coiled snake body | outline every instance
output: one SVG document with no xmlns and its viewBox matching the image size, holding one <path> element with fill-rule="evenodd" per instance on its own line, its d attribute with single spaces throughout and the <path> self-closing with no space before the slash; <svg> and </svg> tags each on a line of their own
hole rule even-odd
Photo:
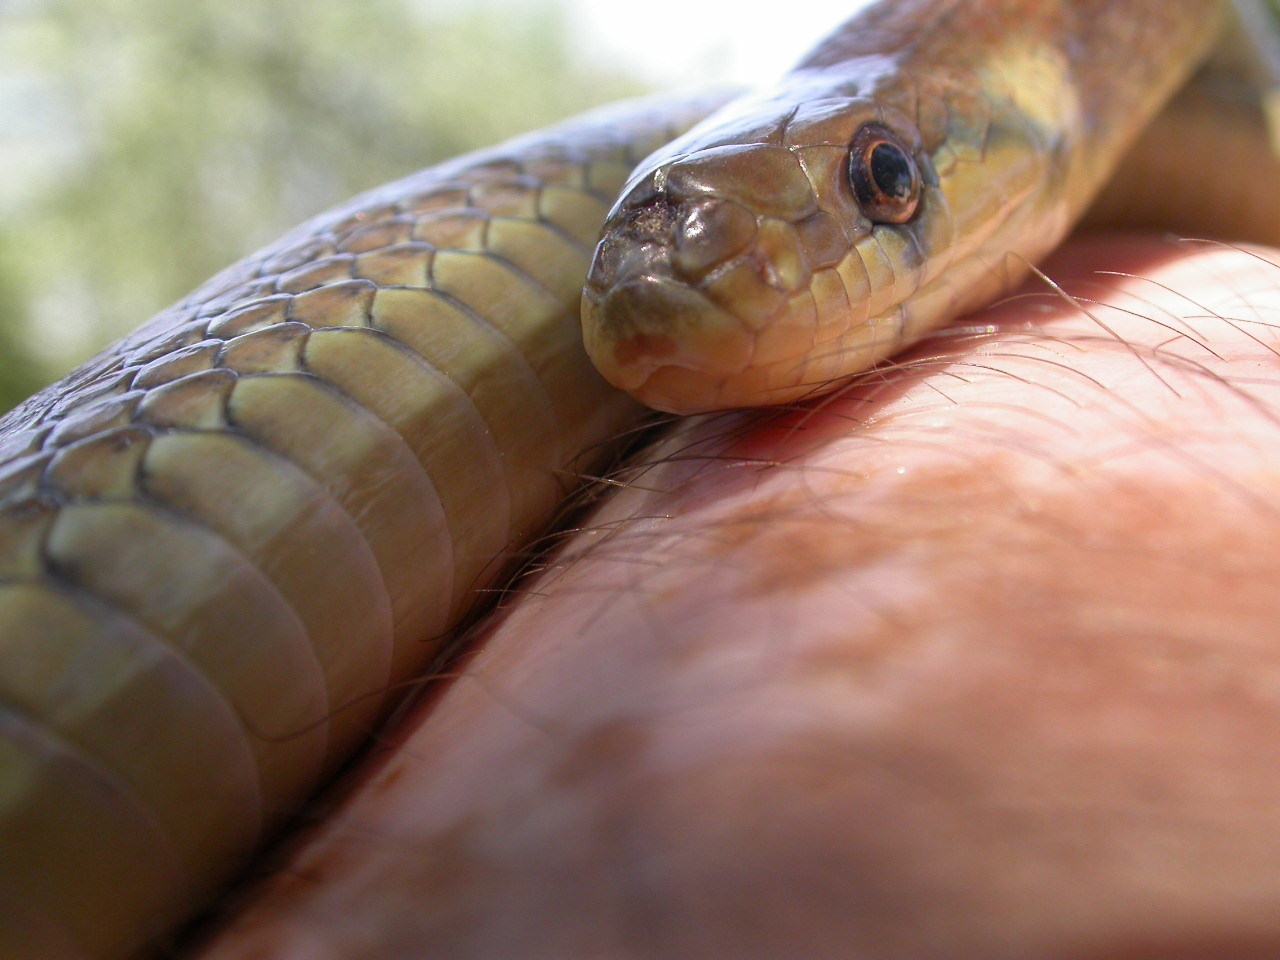
<svg viewBox="0 0 1280 960">
<path fill-rule="evenodd" d="M 564 473 L 590 469 L 591 450 L 641 416 L 641 408 L 592 372 L 578 339 L 578 306 L 592 246 L 612 200 L 638 161 L 716 105 L 710 100 L 625 106 L 444 165 L 353 200 L 235 267 L 3 420 L 0 442 L 0 957 L 123 957 L 163 934 L 211 893 L 367 734 L 384 711 L 389 690 L 418 672 L 500 564 L 564 495 Z M 1224 7 L 1204 0 L 901 1 L 877 3 L 815 52 L 779 87 L 738 104 L 642 164 L 613 214 L 587 288 L 588 347 L 607 377 L 658 407 L 681 411 L 792 400 L 869 365 L 1010 286 L 1074 224 L 1134 134 L 1206 54 Z"/>
</svg>

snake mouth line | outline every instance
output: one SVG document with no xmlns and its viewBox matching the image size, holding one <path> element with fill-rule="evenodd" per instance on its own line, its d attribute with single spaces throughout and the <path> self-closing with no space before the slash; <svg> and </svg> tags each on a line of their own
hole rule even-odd
<svg viewBox="0 0 1280 960">
<path fill-rule="evenodd" d="M 678 280 L 649 273 L 618 283 L 597 301 L 588 290 L 583 303 L 584 343 L 589 355 L 608 381 L 625 390 L 638 392 L 660 367 L 676 367 L 706 375 L 728 377 L 748 367 L 753 351 L 753 338 L 739 318 L 715 305 L 701 292 Z"/>
</svg>

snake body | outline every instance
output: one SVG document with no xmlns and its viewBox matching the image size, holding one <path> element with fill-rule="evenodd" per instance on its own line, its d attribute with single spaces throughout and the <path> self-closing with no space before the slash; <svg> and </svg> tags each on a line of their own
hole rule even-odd
<svg viewBox="0 0 1280 960">
<path fill-rule="evenodd" d="M 417 675 L 501 564 L 563 499 L 571 470 L 590 468 L 589 451 L 633 420 L 640 409 L 592 371 L 578 342 L 577 306 L 589 254 L 608 206 L 636 161 L 710 108 L 696 102 L 638 104 L 597 114 L 433 169 L 354 199 L 215 278 L 182 303 L 6 416 L 0 430 L 0 958 L 125 957 L 201 904 L 374 728 L 394 687 Z"/>
<path fill-rule="evenodd" d="M 624 107 L 457 160 L 363 196 L 305 225 L 223 275 L 0 422 L 0 958 L 122 958 L 162 935 L 212 892 L 356 745 L 383 713 L 388 689 L 415 675 L 507 556 L 564 495 L 564 468 L 638 417 L 640 408 L 590 370 L 576 318 L 593 244 L 614 197 L 643 156 L 709 111 L 711 101 Z M 1009 286 L 1072 225 L 1134 132 L 1186 76 L 1216 33 L 1223 6 L 1210 0 L 896 0 L 873 4 L 774 89 L 738 104 L 642 164 L 614 210 L 585 294 L 588 345 L 607 376 L 647 402 L 675 411 L 783 400 L 867 365 Z M 851 140 L 870 122 L 891 131 L 922 170 L 918 212 L 904 223 L 871 223 L 847 184 Z M 1127 66 L 1101 83 L 1098 70 L 1121 49 Z"/>
</svg>

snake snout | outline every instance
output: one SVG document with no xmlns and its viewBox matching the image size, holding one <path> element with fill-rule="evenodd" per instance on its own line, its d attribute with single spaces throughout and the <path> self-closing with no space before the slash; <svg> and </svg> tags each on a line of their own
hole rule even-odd
<svg viewBox="0 0 1280 960">
<path fill-rule="evenodd" d="M 775 143 L 713 146 L 674 157 L 635 181 L 608 221 L 588 276 L 583 303 L 584 341 L 594 363 L 607 379 L 649 405 L 676 412 L 755 403 L 778 383 L 804 375 L 799 360 L 814 346 L 822 320 L 812 287 L 816 271 L 833 268 L 844 256 L 852 240 L 836 218 L 819 207 L 814 189 L 795 155 Z M 824 308 L 834 298 L 823 296 Z"/>
<path fill-rule="evenodd" d="M 652 194 L 632 205 L 625 204 L 617 211 L 596 252 L 589 274 L 583 301 L 584 345 L 596 366 L 611 383 L 640 397 L 644 402 L 673 410 L 681 402 L 655 396 L 649 383 L 666 381 L 675 369 L 696 373 L 703 382 L 728 378 L 748 365 L 754 340 L 737 317 L 712 302 L 697 284 L 707 273 L 751 241 L 756 219 L 744 210 L 734 213 L 729 204 L 714 200 L 678 202 L 663 194 Z"/>
<path fill-rule="evenodd" d="M 757 219 L 749 210 L 734 202 L 715 198 L 678 202 L 659 194 L 623 212 L 599 245 L 588 276 L 588 288 L 602 295 L 612 287 L 640 277 L 669 277 L 681 282 L 697 284 L 713 271 L 750 247 L 758 237 Z"/>
<path fill-rule="evenodd" d="M 633 207 L 624 207 L 618 212 L 596 250 L 587 279 L 587 290 L 603 297 L 611 288 L 638 277 L 670 274 L 679 211 L 677 206 L 659 194 Z"/>
</svg>

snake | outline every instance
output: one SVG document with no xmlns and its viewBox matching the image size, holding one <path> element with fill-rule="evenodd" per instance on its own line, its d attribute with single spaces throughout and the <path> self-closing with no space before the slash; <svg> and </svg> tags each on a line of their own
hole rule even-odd
<svg viewBox="0 0 1280 960">
<path fill-rule="evenodd" d="M 877 0 L 836 31 L 774 86 L 728 102 L 725 95 L 650 99 L 611 107 L 417 173 L 326 212 L 231 268 L 0 420 L 0 958 L 116 960 L 151 950 L 220 890 L 367 738 L 392 707 L 396 688 L 416 678 L 583 477 L 600 468 L 614 439 L 657 409 L 680 413 L 799 401 L 873 365 L 1014 286 L 1076 224 L 1136 137 L 1184 83 L 1224 31 L 1227 3 L 1199 0 Z"/>
</svg>

